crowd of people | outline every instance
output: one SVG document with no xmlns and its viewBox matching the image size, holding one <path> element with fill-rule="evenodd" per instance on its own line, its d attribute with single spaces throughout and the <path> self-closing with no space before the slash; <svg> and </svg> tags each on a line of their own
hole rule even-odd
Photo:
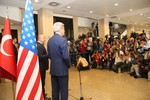
<svg viewBox="0 0 150 100">
<path fill-rule="evenodd" d="M 63 37 L 65 35 L 64 24 L 60 22 L 56 22 L 55 24 L 54 22 L 54 35 L 48 40 L 47 47 L 47 51 L 45 47 L 44 48 L 45 37 L 43 34 L 39 34 L 37 44 L 39 60 L 39 64 L 42 82 L 42 87 L 44 98 L 46 100 L 47 100 L 51 99 L 46 97 L 47 93 L 45 91 L 45 84 L 46 72 L 49 68 L 48 59 L 52 60 L 51 61 L 51 65 L 50 70 L 52 86 L 52 99 L 57 100 L 61 94 L 61 100 L 67 100 L 68 98 L 68 81 L 69 75 L 68 75 L 71 64 L 75 65 L 79 71 L 80 70 L 88 70 L 92 68 L 101 69 L 99 70 L 107 69 L 116 73 L 121 72 L 127 72 L 132 76 L 135 78 L 148 78 L 148 73 L 150 70 L 150 40 L 147 38 L 145 33 L 139 34 L 131 34 L 129 37 L 125 36 L 121 39 L 120 36 L 115 37 L 111 36 L 105 36 L 105 40 L 104 38 L 96 38 L 92 37 L 92 33 L 83 34 L 79 36 L 77 40 L 71 39 L 67 41 L 67 39 Z M 13 43 L 16 48 L 16 40 L 14 37 L 13 42 Z M 17 61 L 17 57 L 16 55 L 16 59 Z"/>
<path fill-rule="evenodd" d="M 140 34 L 131 34 L 129 37 L 125 36 L 122 38 L 118 37 L 120 36 L 115 37 L 111 36 L 106 36 L 104 40 L 104 38 L 96 38 L 92 37 L 92 33 L 90 33 L 79 35 L 78 39 L 76 41 L 74 40 L 69 40 L 68 42 L 70 54 L 71 61 L 73 65 L 76 65 L 77 63 L 77 56 L 80 55 L 84 58 L 86 58 L 86 59 L 89 64 L 90 68 L 96 68 L 101 70 L 104 69 L 108 69 L 117 73 L 120 72 L 127 72 L 132 76 L 134 76 L 134 78 L 148 78 L 148 72 L 150 69 L 150 42 L 145 33 L 144 32 Z"/>
</svg>

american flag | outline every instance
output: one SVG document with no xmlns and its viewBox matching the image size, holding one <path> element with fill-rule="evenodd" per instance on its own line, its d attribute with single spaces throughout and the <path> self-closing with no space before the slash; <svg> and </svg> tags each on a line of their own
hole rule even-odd
<svg viewBox="0 0 150 100">
<path fill-rule="evenodd" d="M 30 0 L 27 0 L 25 8 L 24 16 L 23 20 L 22 31 L 21 37 L 19 50 L 18 53 L 17 71 L 17 78 L 16 95 L 16 100 L 43 100 L 42 88 L 41 79 L 39 71 L 39 64 L 37 52 L 36 39 L 35 34 L 35 30 L 33 16 L 33 11 L 32 4 Z"/>
</svg>

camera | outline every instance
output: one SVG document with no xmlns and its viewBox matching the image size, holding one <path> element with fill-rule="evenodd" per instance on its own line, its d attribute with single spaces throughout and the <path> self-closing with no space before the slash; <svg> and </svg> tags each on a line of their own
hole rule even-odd
<svg viewBox="0 0 150 100">
<path fill-rule="evenodd" d="M 128 43 L 130 43 L 129 39 L 127 42 Z"/>
</svg>

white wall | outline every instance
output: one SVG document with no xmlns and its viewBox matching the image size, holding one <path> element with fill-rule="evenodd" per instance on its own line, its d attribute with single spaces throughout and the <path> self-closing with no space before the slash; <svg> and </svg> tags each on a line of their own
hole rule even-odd
<svg viewBox="0 0 150 100">
<path fill-rule="evenodd" d="M 10 26 L 11 29 L 14 29 L 18 31 L 18 41 L 20 41 L 21 30 L 21 26 Z M 4 25 L 0 25 L 0 31 L 3 29 L 4 29 Z M 1 33 L 2 32 L 0 32 L 0 33 Z"/>
<path fill-rule="evenodd" d="M 18 8 L 17 7 L 4 6 L 0 5 L 0 17 L 4 17 L 5 18 L 8 15 L 10 19 L 21 22 L 21 10 Z M 8 9 L 8 10 L 7 10 Z M 8 12 L 7 12 L 8 11 Z"/>
<path fill-rule="evenodd" d="M 91 27 L 91 23 L 94 22 L 95 22 L 95 25 L 98 21 L 94 19 L 90 19 L 86 18 L 78 17 L 78 27 Z"/>
<path fill-rule="evenodd" d="M 81 34 L 87 34 L 90 30 L 90 28 L 84 27 L 78 27 L 78 33 Z"/>
</svg>

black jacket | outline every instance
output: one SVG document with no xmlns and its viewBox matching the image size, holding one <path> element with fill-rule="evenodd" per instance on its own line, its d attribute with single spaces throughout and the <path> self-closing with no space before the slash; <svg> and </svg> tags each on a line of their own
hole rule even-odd
<svg viewBox="0 0 150 100">
<path fill-rule="evenodd" d="M 48 70 L 49 68 L 49 64 L 47 52 L 44 46 L 42 45 L 44 44 L 42 44 L 38 42 L 37 41 L 37 46 L 38 52 L 39 62 L 40 70 Z"/>
</svg>

